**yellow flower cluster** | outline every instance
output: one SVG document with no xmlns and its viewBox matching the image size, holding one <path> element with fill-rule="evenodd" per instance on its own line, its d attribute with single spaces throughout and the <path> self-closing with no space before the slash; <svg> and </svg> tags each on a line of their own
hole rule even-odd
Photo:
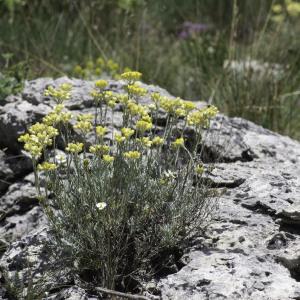
<svg viewBox="0 0 300 300">
<path fill-rule="evenodd" d="M 38 122 L 30 127 L 28 131 L 30 132 L 20 136 L 18 140 L 20 142 L 25 142 L 24 149 L 29 152 L 34 159 L 36 159 L 40 157 L 42 153 L 42 150 L 51 145 L 53 141 L 53 138 L 58 135 L 58 133 L 57 129 L 53 127 L 46 124 L 40 123 Z"/>
<path fill-rule="evenodd" d="M 102 126 L 96 126 L 96 133 L 98 137 L 103 137 L 107 132 L 107 128 Z"/>
<path fill-rule="evenodd" d="M 218 109 L 214 106 L 209 106 L 209 107 L 198 110 L 191 113 L 190 114 L 187 119 L 189 125 L 199 126 L 203 127 L 207 127 L 211 118 L 215 117 L 218 112 Z"/>
<path fill-rule="evenodd" d="M 68 152 L 72 153 L 77 154 L 80 152 L 82 152 L 84 145 L 83 143 L 78 143 L 79 142 L 75 143 L 68 143 L 68 144 L 65 150 Z"/>
<path fill-rule="evenodd" d="M 154 146 L 159 146 L 163 144 L 164 143 L 164 139 L 158 136 L 157 136 L 153 138 L 152 143 Z"/>
<path fill-rule="evenodd" d="M 57 165 L 53 163 L 47 162 L 48 161 L 44 162 L 43 163 L 38 165 L 37 168 L 40 171 L 52 171 L 56 169 L 57 167 Z"/>
<path fill-rule="evenodd" d="M 89 121 L 78 121 L 73 127 L 74 129 L 78 129 L 79 130 L 84 134 L 85 134 L 91 131 L 93 127 L 91 122 Z"/>
<path fill-rule="evenodd" d="M 185 101 L 179 98 L 175 98 L 175 99 L 162 96 L 158 93 L 153 93 L 152 92 L 151 97 L 152 100 L 155 104 L 156 109 L 162 108 L 164 110 L 169 114 L 179 117 L 183 117 L 187 116 L 190 112 L 194 110 L 196 107 L 195 103 L 194 103 L 190 101 Z"/>
<path fill-rule="evenodd" d="M 110 155 L 106 154 L 104 155 L 103 156 L 103 161 L 107 162 L 108 163 L 112 163 L 114 161 L 114 157 Z"/>
<path fill-rule="evenodd" d="M 134 101 L 130 100 L 132 101 L 128 101 L 127 106 L 125 107 L 127 107 L 130 114 L 130 115 L 135 116 L 140 115 L 138 116 L 143 116 L 147 115 L 148 112 L 147 107 L 139 104 L 136 104 Z"/>
<path fill-rule="evenodd" d="M 93 127 L 92 123 L 91 122 L 93 118 L 93 115 L 91 114 L 81 114 L 77 116 L 77 122 L 73 127 L 74 129 L 78 129 L 79 130 L 84 134 L 85 134 L 91 131 Z"/>
<path fill-rule="evenodd" d="M 92 145 L 94 146 L 90 146 L 89 149 L 90 153 L 97 154 L 97 155 L 101 155 L 109 153 L 110 149 L 109 146 L 105 145 Z"/>
<path fill-rule="evenodd" d="M 172 143 L 172 147 L 176 148 L 180 148 L 180 147 L 184 146 L 184 140 L 182 137 L 177 139 L 173 142 Z"/>
<path fill-rule="evenodd" d="M 105 80 L 99 80 L 95 82 L 95 86 L 100 89 L 103 89 L 107 87 L 108 86 L 108 82 Z"/>
<path fill-rule="evenodd" d="M 274 4 L 272 7 L 273 17 L 272 15 L 272 20 L 277 23 L 282 23 L 284 20 L 286 14 L 289 16 L 294 18 L 300 16 L 300 3 L 296 1 L 290 0 L 285 0 L 283 5 L 281 4 Z"/>
<path fill-rule="evenodd" d="M 90 123 L 93 119 L 93 115 L 91 114 L 81 114 L 77 116 L 77 121 L 90 121 Z"/>
<path fill-rule="evenodd" d="M 146 131 L 151 130 L 153 126 L 152 122 L 146 121 L 148 120 L 141 119 L 136 122 L 136 130 L 142 133 L 144 133 Z"/>
<path fill-rule="evenodd" d="M 117 132 L 114 136 L 115 141 L 119 144 L 125 141 L 127 139 L 125 137 L 118 133 Z"/>
<path fill-rule="evenodd" d="M 120 69 L 119 64 L 112 60 L 113 59 L 106 60 L 101 57 L 99 57 L 94 61 L 90 60 L 86 61 L 84 65 L 82 67 L 81 65 L 77 65 L 73 68 L 73 72 L 76 77 L 84 78 L 89 79 L 94 79 L 97 75 L 97 77 L 101 76 L 104 72 L 108 74 L 110 76 L 114 78 L 118 77 L 117 76 L 117 73 Z"/>
<path fill-rule="evenodd" d="M 124 152 L 123 156 L 128 159 L 130 159 L 135 160 L 140 158 L 141 154 L 139 151 L 127 151 L 129 152 Z"/>
<path fill-rule="evenodd" d="M 43 118 L 43 123 L 54 126 L 61 122 L 62 123 L 68 123 L 72 118 L 73 117 L 71 113 L 69 112 L 64 112 L 62 111 L 64 107 L 62 104 L 57 104 L 59 105 L 55 106 L 54 110 L 47 115 Z"/>
<path fill-rule="evenodd" d="M 67 83 L 62 83 L 56 90 L 54 87 L 50 86 L 45 90 L 44 95 L 47 96 L 53 97 L 57 102 L 57 103 L 61 103 L 66 100 L 70 99 L 71 93 L 72 85 Z"/>
<path fill-rule="evenodd" d="M 126 138 L 124 139 L 129 139 L 134 133 L 135 131 L 133 129 L 129 128 L 122 128 L 121 131 L 122 135 Z"/>
<path fill-rule="evenodd" d="M 97 103 L 106 103 L 109 107 L 114 108 L 118 99 L 118 95 L 114 93 L 111 91 L 100 91 L 94 90 L 89 94 L 95 99 L 93 100 Z M 97 85 L 97 82 L 96 83 Z"/>
<path fill-rule="evenodd" d="M 204 166 L 202 165 L 197 165 L 195 168 L 195 172 L 199 175 L 203 174 L 204 172 Z"/>
<path fill-rule="evenodd" d="M 140 72 L 134 71 L 128 71 L 130 72 L 126 72 L 122 74 L 121 75 L 121 79 L 125 80 L 129 82 L 133 82 L 141 79 L 142 75 Z"/>
<path fill-rule="evenodd" d="M 295 1 L 286 1 L 287 6 L 286 7 L 288 14 L 293 17 L 298 17 L 300 14 L 300 3 Z"/>
<path fill-rule="evenodd" d="M 143 138 L 138 138 L 137 141 L 141 143 L 144 147 L 150 148 L 151 147 L 153 143 L 150 139 L 149 137 L 141 137 Z"/>
<path fill-rule="evenodd" d="M 135 82 L 135 83 L 127 85 L 127 90 L 130 95 L 137 96 L 143 96 L 147 94 L 147 90 L 146 89 L 141 87 L 138 83 Z"/>
</svg>

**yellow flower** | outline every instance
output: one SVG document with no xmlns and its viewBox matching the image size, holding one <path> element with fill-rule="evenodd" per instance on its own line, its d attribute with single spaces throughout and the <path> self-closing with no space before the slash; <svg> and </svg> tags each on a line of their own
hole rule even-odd
<svg viewBox="0 0 300 300">
<path fill-rule="evenodd" d="M 32 143 L 27 143 L 24 145 L 24 149 L 29 152 L 34 159 L 38 159 L 41 156 L 43 147 L 41 145 Z"/>
<path fill-rule="evenodd" d="M 143 105 L 137 104 L 133 101 L 129 100 L 127 104 L 127 107 L 129 111 L 130 115 L 134 116 L 138 115 L 142 116 L 147 114 L 147 109 Z"/>
<path fill-rule="evenodd" d="M 102 74 L 102 69 L 100 67 L 96 67 L 98 68 L 95 68 L 95 73 L 98 77 L 99 76 Z"/>
<path fill-rule="evenodd" d="M 133 129 L 129 128 L 122 128 L 121 131 L 122 135 L 126 138 L 124 139 L 129 139 L 134 133 L 135 131 Z"/>
<path fill-rule="evenodd" d="M 27 133 L 22 135 L 18 138 L 19 143 L 20 142 L 24 142 L 25 143 L 29 141 L 30 139 L 30 135 Z"/>
<path fill-rule="evenodd" d="M 143 115 L 142 113 L 142 118 L 140 118 L 144 121 L 149 122 L 147 123 L 152 123 L 152 118 L 150 117 L 151 116 L 146 113 L 144 113 Z"/>
<path fill-rule="evenodd" d="M 282 12 L 282 6 L 280 4 L 276 4 L 272 6 L 272 11 L 277 14 Z"/>
<path fill-rule="evenodd" d="M 293 2 L 290 2 L 287 6 L 287 12 L 288 12 L 290 16 L 294 17 L 298 17 L 296 16 L 300 15 L 300 3 L 292 1 Z"/>
<path fill-rule="evenodd" d="M 93 115 L 91 114 L 81 114 L 77 116 L 77 121 L 87 121 L 91 122 L 93 119 Z"/>
<path fill-rule="evenodd" d="M 62 112 L 62 111 L 64 107 L 62 104 L 59 104 L 54 108 L 55 109 L 43 118 L 43 123 L 47 125 L 53 125 L 53 126 L 61 122 L 64 123 L 68 123 L 71 119 L 73 117 L 71 113 L 69 112 Z"/>
<path fill-rule="evenodd" d="M 113 109 L 116 105 L 116 100 L 109 100 L 107 103 L 108 106 Z"/>
<path fill-rule="evenodd" d="M 140 79 L 142 75 L 140 72 L 134 71 L 129 71 L 131 72 L 126 72 L 122 74 L 121 75 L 121 79 L 126 80 L 130 82 L 134 82 L 135 81 L 140 80 Z"/>
<path fill-rule="evenodd" d="M 64 108 L 64 105 L 63 104 L 59 104 L 55 106 L 53 111 L 58 114 L 61 113 Z"/>
<path fill-rule="evenodd" d="M 106 86 L 107 88 L 108 82 L 105 80 L 99 80 L 95 82 L 95 86 L 100 89 L 104 89 Z"/>
<path fill-rule="evenodd" d="M 192 112 L 188 117 L 188 124 L 191 125 L 207 127 L 211 118 L 215 117 L 218 112 L 218 110 L 215 106 L 211 106 L 209 107 Z"/>
<path fill-rule="evenodd" d="M 101 100 L 101 97 L 102 93 L 95 90 L 92 90 L 90 93 L 90 95 L 95 99 L 93 100 L 97 101 Z"/>
<path fill-rule="evenodd" d="M 184 139 L 183 138 L 179 138 L 175 140 L 172 144 L 172 145 L 174 148 L 178 148 L 184 146 Z"/>
<path fill-rule="evenodd" d="M 116 133 L 114 136 L 115 140 L 117 143 L 121 143 L 125 141 L 125 137 L 120 134 Z"/>
<path fill-rule="evenodd" d="M 108 163 L 112 163 L 114 161 L 114 157 L 110 155 L 103 155 L 103 161 L 104 161 Z"/>
<path fill-rule="evenodd" d="M 75 143 L 68 143 L 68 144 L 65 150 L 68 152 L 74 153 L 78 154 L 76 153 L 82 152 L 84 144 L 82 143 L 78 143 L 79 142 Z"/>
<path fill-rule="evenodd" d="M 53 97 L 58 103 L 62 103 L 64 101 L 69 99 L 71 95 L 70 90 L 71 92 L 72 85 L 67 83 L 63 83 L 56 89 L 51 86 L 50 86 L 45 90 L 44 95 Z"/>
<path fill-rule="evenodd" d="M 100 67 L 103 67 L 104 65 L 104 61 L 102 57 L 100 57 L 96 60 L 96 64 Z"/>
<path fill-rule="evenodd" d="M 165 97 L 161 97 L 160 101 L 160 105 L 166 112 L 170 114 L 174 114 L 177 109 L 181 108 L 183 101 L 183 100 L 179 98 L 173 99 Z"/>
<path fill-rule="evenodd" d="M 67 123 L 72 119 L 73 115 L 69 112 L 62 112 L 60 115 L 60 121 L 63 123 Z"/>
<path fill-rule="evenodd" d="M 141 153 L 137 151 L 127 151 L 129 152 L 124 152 L 123 155 L 125 158 L 131 159 L 135 160 L 133 159 L 139 159 L 141 155 Z"/>
<path fill-rule="evenodd" d="M 153 125 L 151 122 L 148 122 L 144 120 L 140 120 L 136 122 L 136 129 L 142 133 L 144 133 L 146 131 L 151 129 Z"/>
<path fill-rule="evenodd" d="M 83 70 L 81 66 L 80 65 L 76 65 L 73 70 L 73 73 L 76 75 L 82 76 Z"/>
<path fill-rule="evenodd" d="M 127 104 L 129 101 L 128 95 L 124 94 L 117 94 L 116 97 L 118 102 L 122 103 L 123 104 Z"/>
<path fill-rule="evenodd" d="M 30 153 L 32 157 L 36 159 L 40 157 L 42 153 L 42 150 L 51 145 L 52 143 L 53 138 L 58 135 L 58 130 L 55 128 L 46 124 L 40 123 L 38 122 L 30 127 L 29 130 L 30 135 L 29 133 L 23 135 L 19 137 L 18 141 L 23 142 L 25 143 L 24 148 L 24 149 Z"/>
<path fill-rule="evenodd" d="M 204 170 L 204 166 L 202 165 L 197 165 L 195 168 L 195 172 L 200 175 L 203 174 Z"/>
<path fill-rule="evenodd" d="M 91 122 L 89 121 L 79 121 L 73 126 L 75 130 L 76 129 L 77 129 L 83 132 L 83 133 L 87 133 L 92 130 L 93 127 Z"/>
<path fill-rule="evenodd" d="M 94 145 L 89 147 L 89 150 L 91 153 L 101 155 L 106 154 L 108 153 L 110 149 L 109 146 L 105 145 Z"/>
<path fill-rule="evenodd" d="M 144 96 L 147 92 L 147 90 L 146 89 L 139 86 L 139 84 L 135 83 L 134 84 L 128 85 L 127 86 L 127 90 L 129 94 L 137 96 Z"/>
<path fill-rule="evenodd" d="M 162 100 L 162 97 L 160 93 L 156 92 L 151 94 L 151 99 L 156 105 L 157 106 L 159 105 L 161 100 Z"/>
<path fill-rule="evenodd" d="M 143 138 L 138 138 L 137 141 L 139 142 L 144 146 L 150 148 L 152 146 L 152 142 L 149 137 L 141 137 Z"/>
<path fill-rule="evenodd" d="M 195 109 L 196 107 L 195 103 L 194 103 L 190 101 L 182 101 L 182 107 L 185 111 L 186 110 L 187 113 Z"/>
<path fill-rule="evenodd" d="M 51 126 L 49 126 L 45 124 L 37 122 L 29 128 L 29 132 L 34 135 L 41 134 L 45 134 L 49 136 L 51 138 L 58 135 L 58 130 L 55 128 Z"/>
<path fill-rule="evenodd" d="M 96 132 L 97 136 L 101 137 L 105 135 L 107 132 L 107 128 L 102 126 L 97 126 L 96 128 Z"/>
<path fill-rule="evenodd" d="M 158 146 L 163 144 L 164 143 L 164 139 L 160 137 L 156 136 L 158 137 L 154 137 L 152 141 L 152 143 L 154 146 Z"/>
<path fill-rule="evenodd" d="M 136 122 L 136 129 L 142 133 L 144 133 L 146 131 L 151 129 L 153 125 L 151 122 L 148 122 L 144 120 L 140 120 Z"/>
<path fill-rule="evenodd" d="M 111 71 L 113 73 L 117 71 L 118 71 L 119 67 L 119 65 L 111 59 L 109 59 L 106 64 L 106 65 L 110 72 Z"/>
<path fill-rule="evenodd" d="M 186 116 L 187 112 L 183 109 L 181 108 L 179 108 L 175 110 L 175 115 L 178 117 L 182 117 Z"/>
<path fill-rule="evenodd" d="M 40 171 L 52 171 L 56 169 L 57 167 L 57 165 L 53 163 L 47 162 L 43 162 L 43 163 L 38 165 L 37 168 Z"/>
<path fill-rule="evenodd" d="M 86 62 L 86 68 L 90 70 L 92 70 L 94 68 L 94 64 L 93 61 L 90 60 Z"/>
</svg>

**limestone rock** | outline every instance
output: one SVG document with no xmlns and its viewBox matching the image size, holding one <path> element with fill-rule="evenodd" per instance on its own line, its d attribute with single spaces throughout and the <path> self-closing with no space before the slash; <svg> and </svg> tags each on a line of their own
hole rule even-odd
<svg viewBox="0 0 300 300">
<path fill-rule="evenodd" d="M 181 269 L 177 272 L 158 279 L 158 287 L 164 300 L 206 300 L 222 299 L 235 300 L 239 299 L 274 300 L 300 299 L 300 143 L 291 139 L 272 132 L 240 118 L 229 118 L 220 114 L 211 124 L 211 129 L 205 133 L 203 145 L 203 159 L 206 164 L 205 180 L 214 187 L 223 191 L 217 202 L 219 209 L 205 236 L 195 240 L 192 247 L 186 250 Z M 50 84 L 56 86 L 66 81 L 73 85 L 72 99 L 66 103 L 68 108 L 73 114 L 93 112 L 93 102 L 89 94 L 94 83 L 65 77 L 54 80 L 47 78 L 26 82 L 22 95 L 7 98 L 4 106 L 0 107 L 0 147 L 7 150 L 0 153 L 0 268 L 7 278 L 13 282 L 17 272 L 26 286 L 30 274 L 35 274 L 36 284 L 41 277 L 45 280 L 43 294 L 46 299 L 93 299 L 93 296 L 74 284 L 67 270 L 56 269 L 62 272 L 61 276 L 52 276 L 48 268 L 51 263 L 51 256 L 47 246 L 51 238 L 48 230 L 44 228 L 46 221 L 36 199 L 30 167 L 16 159 L 12 164 L 7 156 L 19 155 L 22 145 L 17 142 L 18 135 L 24 132 L 29 124 L 41 119 L 56 103 L 44 96 L 43 91 Z M 121 123 L 122 110 L 117 106 L 114 112 L 114 126 L 118 129 Z M 109 81 L 109 88 L 118 93 L 122 92 L 122 81 Z M 159 91 L 168 96 L 167 92 L 157 87 L 144 85 L 150 92 Z M 60 290 L 54 290 L 59 283 L 74 285 Z M 159 126 L 164 126 L 164 116 L 160 115 Z M 194 133 L 186 131 L 186 136 L 191 140 Z M 149 103 L 149 97 L 145 96 L 140 102 Z M 110 140 L 111 132 L 105 137 Z M 198 106 L 205 105 L 199 101 Z M 0 299 L 3 294 L 0 288 Z"/>
</svg>

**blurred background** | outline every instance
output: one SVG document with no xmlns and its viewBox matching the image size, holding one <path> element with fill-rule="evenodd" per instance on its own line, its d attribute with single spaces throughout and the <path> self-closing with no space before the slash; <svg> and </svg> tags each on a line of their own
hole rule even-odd
<svg viewBox="0 0 300 300">
<path fill-rule="evenodd" d="M 143 82 L 156 84 L 168 90 L 173 95 L 192 100 L 204 100 L 217 105 L 220 110 L 230 116 L 241 116 L 265 127 L 300 140 L 300 1 L 290 0 L 134 0 L 0 0 L 0 105 L 7 94 L 21 92 L 24 80 L 44 76 L 57 77 L 66 75 L 79 78 L 92 79 L 103 77 L 118 78 L 119 73 L 128 69 L 137 70 L 143 73 Z"/>
</svg>

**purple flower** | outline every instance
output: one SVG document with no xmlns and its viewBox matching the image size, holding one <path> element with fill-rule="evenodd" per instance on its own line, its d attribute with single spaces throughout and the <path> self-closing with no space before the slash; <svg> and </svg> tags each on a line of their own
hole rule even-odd
<svg viewBox="0 0 300 300">
<path fill-rule="evenodd" d="M 179 32 L 178 37 L 182 39 L 186 39 L 194 35 L 195 34 L 204 32 L 210 29 L 212 27 L 208 24 L 198 23 L 188 22 L 190 21 L 185 21 L 182 25 L 182 30 Z"/>
</svg>

